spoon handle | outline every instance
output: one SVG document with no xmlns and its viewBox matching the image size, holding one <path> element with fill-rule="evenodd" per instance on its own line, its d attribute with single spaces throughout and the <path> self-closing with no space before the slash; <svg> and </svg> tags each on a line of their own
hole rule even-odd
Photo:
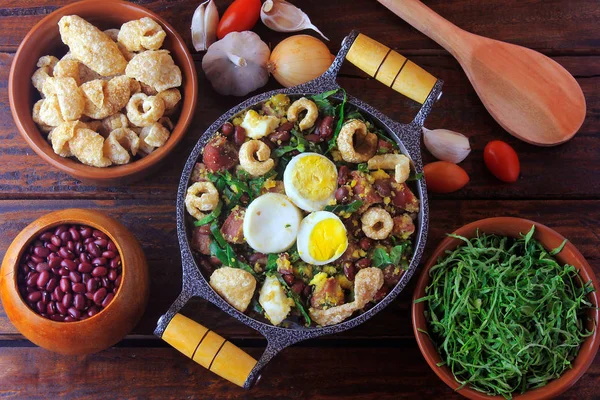
<svg viewBox="0 0 600 400">
<path fill-rule="evenodd" d="M 436 42 L 456 57 L 462 54 L 465 50 L 465 37 L 468 33 L 453 24 L 436 13 L 418 0 L 376 0 L 418 30 Z"/>
</svg>

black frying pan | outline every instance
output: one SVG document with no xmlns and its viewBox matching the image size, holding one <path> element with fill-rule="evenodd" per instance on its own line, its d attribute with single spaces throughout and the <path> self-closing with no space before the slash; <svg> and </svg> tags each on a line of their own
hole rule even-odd
<svg viewBox="0 0 600 400">
<path fill-rule="evenodd" d="M 433 105 L 441 95 L 442 82 L 402 56 L 368 37 L 353 31 L 345 40 L 331 67 L 320 77 L 303 85 L 264 93 L 251 98 L 228 111 L 210 126 L 197 143 L 187 161 L 180 181 L 177 198 L 177 226 L 183 266 L 183 285 L 181 294 L 161 318 L 154 333 L 190 358 L 219 375 L 244 388 L 250 388 L 258 379 L 260 370 L 279 352 L 292 344 L 315 337 L 340 332 L 359 325 L 386 307 L 404 288 L 418 266 L 425 245 L 428 228 L 428 200 L 424 179 L 419 180 L 416 184 L 421 206 L 417 222 L 415 250 L 409 267 L 393 290 L 370 310 L 336 325 L 324 327 L 304 327 L 282 328 L 262 322 L 236 310 L 212 289 L 200 270 L 192 253 L 189 242 L 190 234 L 186 224 L 184 200 L 193 168 L 206 144 L 224 123 L 244 110 L 265 101 L 275 94 L 282 93 L 295 97 L 312 95 L 339 88 L 336 78 L 343 61 L 347 59 L 371 76 L 423 105 L 412 122 L 408 124 L 401 124 L 388 118 L 372 107 L 349 95 L 348 102 L 370 117 L 398 143 L 401 151 L 411 159 L 416 172 L 421 173 L 423 168 L 420 151 L 421 128 Z M 214 304 L 235 318 L 264 335 L 268 343 L 266 349 L 258 361 L 214 332 L 177 312 L 194 296 L 198 296 Z M 336 95 L 340 101 L 342 96 Z"/>
</svg>

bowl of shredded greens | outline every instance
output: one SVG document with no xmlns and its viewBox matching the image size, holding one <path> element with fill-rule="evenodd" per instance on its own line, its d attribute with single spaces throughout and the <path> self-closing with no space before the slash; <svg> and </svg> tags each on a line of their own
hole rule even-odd
<svg viewBox="0 0 600 400">
<path fill-rule="evenodd" d="M 577 249 L 556 231 L 535 222 L 518 218 L 501 217 L 481 220 L 466 225 L 444 239 L 427 262 L 422 272 L 413 297 L 413 326 L 419 347 L 429 365 L 444 382 L 459 393 L 470 399 L 542 399 L 554 397 L 568 389 L 583 375 L 594 359 L 600 340 L 597 324 L 600 316 L 597 292 L 598 282 L 591 267 Z"/>
</svg>

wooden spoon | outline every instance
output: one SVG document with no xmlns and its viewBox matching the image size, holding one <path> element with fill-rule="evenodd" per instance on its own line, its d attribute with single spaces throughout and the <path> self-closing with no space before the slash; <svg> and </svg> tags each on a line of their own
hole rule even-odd
<svg viewBox="0 0 600 400">
<path fill-rule="evenodd" d="M 586 114 L 586 104 L 582 90 L 574 78 L 559 64 L 546 56 L 527 48 L 483 37 L 464 31 L 443 18 L 417 0 L 377 0 L 411 25 L 435 41 L 449 52 L 458 60 L 486 108 L 496 121 L 513 136 L 535 145 L 551 146 L 563 143 L 572 138 L 581 126 Z"/>
</svg>

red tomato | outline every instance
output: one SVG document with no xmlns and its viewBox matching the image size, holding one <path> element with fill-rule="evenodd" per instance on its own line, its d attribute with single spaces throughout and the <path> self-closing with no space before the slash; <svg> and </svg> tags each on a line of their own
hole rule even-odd
<svg viewBox="0 0 600 400">
<path fill-rule="evenodd" d="M 484 161 L 486 166 L 492 174 L 500 180 L 509 183 L 517 181 L 520 171 L 520 164 L 516 151 L 509 145 L 502 141 L 495 140 L 488 143 L 484 150 Z"/>
<path fill-rule="evenodd" d="M 252 29 L 257 22 L 260 16 L 261 2 L 260 0 L 235 0 L 227 9 L 223 15 L 217 27 L 217 36 L 220 40 L 229 33 L 232 32 L 239 32 Z"/>
<path fill-rule="evenodd" d="M 456 191 L 462 188 L 468 183 L 470 179 L 467 173 L 459 166 L 453 163 L 445 161 L 438 161 L 425 165 L 424 169 L 424 173 L 428 189 L 434 193 L 448 193 Z"/>
</svg>

